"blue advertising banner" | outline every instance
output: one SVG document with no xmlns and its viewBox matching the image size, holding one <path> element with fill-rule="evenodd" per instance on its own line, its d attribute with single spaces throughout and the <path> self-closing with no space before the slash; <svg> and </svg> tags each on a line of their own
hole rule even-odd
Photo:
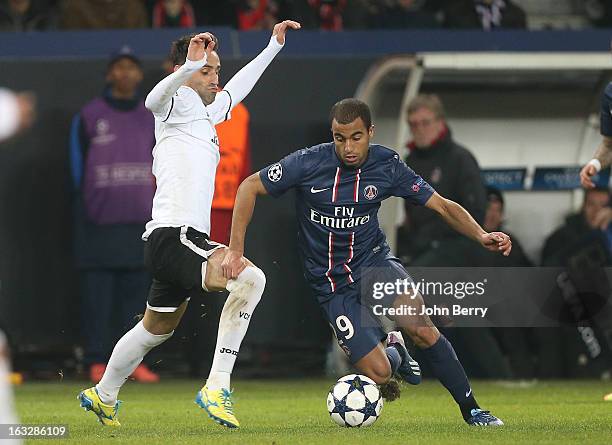
<svg viewBox="0 0 612 445">
<path fill-rule="evenodd" d="M 484 184 L 488 187 L 494 187 L 500 190 L 524 190 L 524 183 L 527 170 L 526 168 L 501 168 L 499 169 L 481 169 L 481 176 Z"/>
<path fill-rule="evenodd" d="M 579 178 L 580 166 L 568 166 L 566 167 L 537 167 L 534 174 L 532 190 L 569 190 L 581 187 Z M 594 179 L 595 184 L 599 187 L 607 188 L 610 177 L 610 170 L 606 169 L 601 171 Z"/>
</svg>

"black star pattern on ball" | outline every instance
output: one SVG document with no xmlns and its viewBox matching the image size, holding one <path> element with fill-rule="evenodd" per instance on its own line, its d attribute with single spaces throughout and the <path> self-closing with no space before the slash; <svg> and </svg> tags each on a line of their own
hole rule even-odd
<svg viewBox="0 0 612 445">
<path fill-rule="evenodd" d="M 350 382 L 350 386 L 349 393 L 350 393 L 355 390 L 360 390 L 363 394 L 363 387 L 370 384 L 370 383 L 363 380 L 358 376 L 357 376 L 351 381 Z"/>
<path fill-rule="evenodd" d="M 341 399 L 337 399 L 334 395 L 333 397 L 334 401 L 334 408 L 330 413 L 330 414 L 335 413 L 339 414 L 342 418 L 343 420 L 347 420 L 345 418 L 345 414 L 350 411 L 354 411 L 351 408 L 347 407 L 346 402 L 347 397 L 346 396 Z"/>
<path fill-rule="evenodd" d="M 357 411 L 365 415 L 364 416 L 363 422 L 364 422 L 370 417 L 377 417 L 376 411 L 376 407 L 378 403 L 378 401 L 377 401 L 373 403 L 366 397 L 365 398 L 366 402 L 365 407 L 358 410 Z"/>
</svg>

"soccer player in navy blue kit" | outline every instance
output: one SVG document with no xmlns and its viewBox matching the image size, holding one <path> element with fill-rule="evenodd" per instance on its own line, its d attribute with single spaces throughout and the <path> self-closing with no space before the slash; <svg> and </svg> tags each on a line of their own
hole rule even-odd
<svg viewBox="0 0 612 445">
<path fill-rule="evenodd" d="M 580 178 L 582 186 L 587 189 L 595 188 L 595 184 L 592 179 L 602 168 L 608 168 L 612 163 L 612 82 L 607 85 L 602 96 L 600 108 L 600 132 L 602 136 L 602 140 L 593 157 L 582 169 L 580 173 Z M 612 401 L 612 392 L 604 396 L 604 401 Z"/>
<path fill-rule="evenodd" d="M 246 179 L 239 188 L 234 209 L 229 250 L 222 265 L 226 278 L 235 277 L 245 267 L 243 256 L 246 229 L 251 219 L 257 195 L 267 194 L 277 197 L 290 189 L 295 189 L 299 247 L 306 277 L 341 346 L 357 369 L 380 385 L 387 384 L 395 373 L 410 384 L 420 384 L 420 370 L 418 364 L 410 357 L 399 332 L 385 333 L 379 323 L 360 300 L 359 282 L 364 268 L 382 268 L 386 283 L 410 278 L 403 266 L 392 254 L 377 220 L 377 213 L 382 201 L 391 196 L 403 197 L 415 205 L 424 205 L 436 211 L 453 228 L 478 242 L 485 248 L 508 256 L 511 249 L 510 237 L 501 232 L 486 233 L 461 205 L 442 197 L 403 162 L 395 151 L 382 146 L 369 143 L 374 131 L 368 106 L 358 99 L 344 99 L 334 105 L 330 113 L 333 141 L 297 151 Z M 436 328 L 427 315 L 401 315 L 392 318 L 423 352 L 437 377 L 455 399 L 466 422 L 472 425 L 503 425 L 502 421 L 478 406 L 466 375 L 450 343 Z M 422 297 L 399 294 L 391 303 L 394 307 L 423 305 Z"/>
</svg>

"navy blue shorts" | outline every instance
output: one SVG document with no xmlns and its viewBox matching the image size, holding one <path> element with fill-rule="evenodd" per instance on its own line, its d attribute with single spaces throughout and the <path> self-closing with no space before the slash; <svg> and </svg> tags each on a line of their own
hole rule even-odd
<svg viewBox="0 0 612 445">
<path fill-rule="evenodd" d="M 375 348 L 381 341 L 385 340 L 387 335 L 382 326 L 380 319 L 374 315 L 367 303 L 362 302 L 361 295 L 361 286 L 369 286 L 372 281 L 394 281 L 398 279 L 410 278 L 408 274 L 397 258 L 388 257 L 375 266 L 372 273 L 362 277 L 362 282 L 347 286 L 338 291 L 332 298 L 320 305 L 326 319 L 332 328 L 339 345 L 344 351 L 353 365 Z"/>
</svg>

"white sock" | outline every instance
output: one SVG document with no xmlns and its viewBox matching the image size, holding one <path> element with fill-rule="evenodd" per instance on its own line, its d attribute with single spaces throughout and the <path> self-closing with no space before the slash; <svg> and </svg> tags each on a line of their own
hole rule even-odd
<svg viewBox="0 0 612 445">
<path fill-rule="evenodd" d="M 114 348 L 101 381 L 96 386 L 99 395 L 101 400 L 104 404 L 113 405 L 116 403 L 118 394 L 121 387 L 136 368 L 141 362 L 146 354 L 154 347 L 159 345 L 172 336 L 174 331 L 163 335 L 156 335 L 152 334 L 145 329 L 142 320 L 118 341 Z"/>
<path fill-rule="evenodd" d="M 229 280 L 226 288 L 230 293 L 223 308 L 220 318 L 217 341 L 212 367 L 206 383 L 207 388 L 213 390 L 224 388 L 230 389 L 230 376 L 234 366 L 242 340 L 246 334 L 252 314 L 262 296 L 266 281 L 265 274 L 258 267 L 247 266 L 235 280 Z"/>
<path fill-rule="evenodd" d="M 0 330 L 0 424 L 14 424 L 18 422 L 13 405 L 13 397 L 11 385 L 9 378 L 10 369 L 7 343 L 4 334 Z M 15 443 L 17 445 L 22 442 L 19 441 Z M 1 439 L 0 443 L 4 443 Z"/>
</svg>

